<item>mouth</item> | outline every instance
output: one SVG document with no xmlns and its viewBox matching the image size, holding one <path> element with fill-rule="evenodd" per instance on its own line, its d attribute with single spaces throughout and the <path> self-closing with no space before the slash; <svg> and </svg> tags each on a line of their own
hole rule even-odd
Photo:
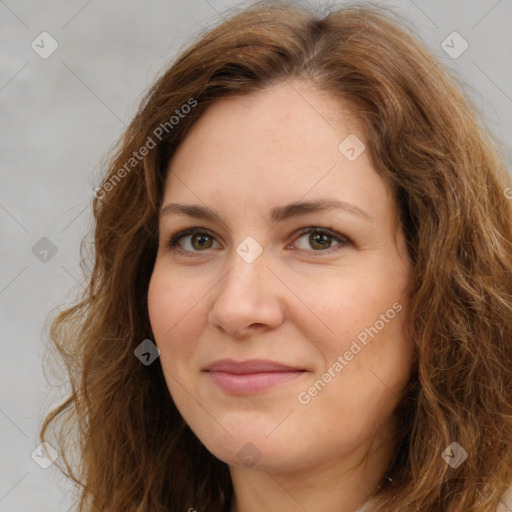
<svg viewBox="0 0 512 512">
<path fill-rule="evenodd" d="M 214 383 L 226 392 L 234 394 L 245 394 L 254 393 L 266 390 L 294 379 L 303 375 L 306 371 L 285 371 L 249 373 L 240 374 L 219 371 L 207 372 Z"/>
<path fill-rule="evenodd" d="M 215 362 L 204 369 L 213 383 L 227 393 L 239 395 L 255 393 L 270 389 L 296 379 L 307 373 L 308 370 L 273 361 L 257 359 L 239 362 L 227 359 L 223 359 Z"/>
</svg>

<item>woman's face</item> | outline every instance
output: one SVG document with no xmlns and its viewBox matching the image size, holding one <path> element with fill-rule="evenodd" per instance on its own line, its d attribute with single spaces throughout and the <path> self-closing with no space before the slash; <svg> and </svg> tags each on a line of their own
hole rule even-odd
<svg viewBox="0 0 512 512">
<path fill-rule="evenodd" d="M 221 99 L 208 109 L 191 130 L 170 163 L 159 230 L 160 244 L 149 288 L 148 303 L 151 324 L 169 391 L 183 418 L 211 453 L 230 465 L 291 470 L 335 460 L 357 460 L 370 447 L 377 432 L 379 442 L 393 430 L 392 414 L 409 376 L 413 348 L 402 329 L 408 313 L 407 289 L 410 267 L 392 196 L 386 184 L 371 166 L 360 125 L 344 111 L 339 101 L 302 82 L 271 86 L 262 93 Z M 288 366 L 220 366 L 215 370 L 211 365 L 222 358 L 240 362 L 262 359 Z M 167 243 L 172 235 L 196 227 L 199 233 L 183 234 L 172 247 Z M 345 202 L 345 207 L 324 207 L 323 202 Z M 319 203 L 309 207 L 301 203 Z"/>
</svg>

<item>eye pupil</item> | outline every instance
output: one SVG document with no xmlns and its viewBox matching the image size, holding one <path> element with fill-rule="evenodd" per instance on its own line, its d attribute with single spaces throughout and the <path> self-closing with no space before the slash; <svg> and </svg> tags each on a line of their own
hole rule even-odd
<svg viewBox="0 0 512 512">
<path fill-rule="evenodd" d="M 207 246 L 203 244 L 204 241 L 209 239 L 211 245 L 211 240 L 209 236 L 208 235 L 200 234 L 194 234 L 192 237 L 192 244 L 195 248 L 194 241 L 202 240 L 199 243 L 199 248 L 203 248 Z"/>
<path fill-rule="evenodd" d="M 312 233 L 309 238 L 309 239 L 313 247 L 317 244 L 322 245 L 322 242 L 327 242 L 327 246 L 329 246 L 330 245 L 329 240 L 330 239 L 329 235 L 328 235 L 321 233 Z M 323 245 L 321 248 L 324 249 Z"/>
</svg>

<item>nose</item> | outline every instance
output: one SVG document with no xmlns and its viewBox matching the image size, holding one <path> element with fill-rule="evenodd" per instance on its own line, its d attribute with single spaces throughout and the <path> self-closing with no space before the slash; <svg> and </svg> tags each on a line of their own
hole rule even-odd
<svg viewBox="0 0 512 512">
<path fill-rule="evenodd" d="M 273 272 L 265 250 L 253 262 L 248 262 L 235 251 L 227 263 L 228 269 L 213 290 L 213 303 L 209 313 L 209 323 L 215 328 L 234 337 L 241 337 L 253 335 L 255 329 L 264 330 L 277 328 L 284 321 L 284 297 L 279 293 L 284 293 L 284 287 L 282 283 Z"/>
</svg>

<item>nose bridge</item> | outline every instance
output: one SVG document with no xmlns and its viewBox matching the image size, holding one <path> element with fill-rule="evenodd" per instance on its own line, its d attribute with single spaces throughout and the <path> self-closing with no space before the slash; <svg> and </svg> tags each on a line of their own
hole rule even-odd
<svg viewBox="0 0 512 512">
<path fill-rule="evenodd" d="M 253 324 L 262 324 L 275 327 L 282 321 L 282 313 L 279 299 L 276 295 L 277 286 L 272 281 L 276 279 L 267 267 L 269 263 L 267 254 L 259 244 L 253 239 L 243 241 L 236 247 L 228 261 L 228 270 L 219 284 L 210 313 L 210 321 L 228 332 L 237 332 Z"/>
<path fill-rule="evenodd" d="M 264 275 L 269 272 L 266 266 L 268 263 L 267 252 L 253 237 L 249 236 L 240 242 L 233 252 L 228 264 L 231 269 L 226 277 L 225 287 L 236 290 L 239 289 L 249 288 L 253 293 L 259 290 L 263 290 L 264 284 L 262 279 Z"/>
</svg>

